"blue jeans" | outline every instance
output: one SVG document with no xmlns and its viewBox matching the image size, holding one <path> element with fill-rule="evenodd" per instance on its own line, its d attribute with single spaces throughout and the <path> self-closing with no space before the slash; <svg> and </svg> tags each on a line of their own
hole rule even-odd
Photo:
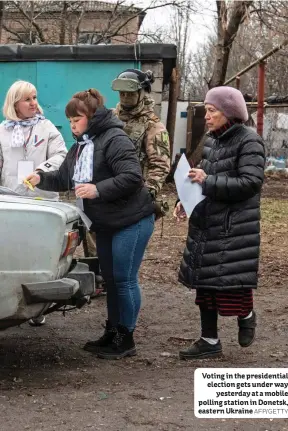
<svg viewBox="0 0 288 431">
<path fill-rule="evenodd" d="M 107 300 L 108 320 L 114 326 L 120 324 L 126 327 L 129 331 L 133 331 L 135 327 L 141 304 L 141 296 L 140 287 L 138 283 L 138 273 L 146 247 L 154 229 L 154 214 L 142 219 L 138 222 L 134 224 L 115 232 L 96 232 L 96 239 L 97 250 L 101 272 L 106 284 L 107 290 Z"/>
</svg>

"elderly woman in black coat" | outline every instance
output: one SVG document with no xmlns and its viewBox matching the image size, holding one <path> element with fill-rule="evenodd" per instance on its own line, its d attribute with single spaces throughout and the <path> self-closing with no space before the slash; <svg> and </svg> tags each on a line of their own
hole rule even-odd
<svg viewBox="0 0 288 431">
<path fill-rule="evenodd" d="M 256 314 L 253 308 L 253 289 L 257 288 L 260 239 L 260 193 L 263 181 L 265 157 L 263 141 L 257 133 L 243 124 L 248 120 L 248 113 L 244 99 L 240 91 L 230 87 L 217 87 L 208 91 L 204 102 L 206 111 L 205 119 L 209 132 L 204 147 L 200 169 L 191 169 L 189 173 L 191 180 L 201 185 L 203 194 L 206 198 L 196 206 L 189 220 L 189 228 L 186 246 L 179 274 L 179 281 L 190 289 L 196 289 L 196 304 L 200 307 L 201 325 L 201 337 L 186 350 L 180 351 L 180 359 L 203 358 L 222 354 L 222 346 L 218 337 L 217 322 L 218 313 L 223 316 L 238 316 L 238 338 L 240 346 L 249 347 L 255 339 Z M 185 218 L 185 213 L 180 201 L 175 208 L 174 215 L 179 220 Z"/>
</svg>

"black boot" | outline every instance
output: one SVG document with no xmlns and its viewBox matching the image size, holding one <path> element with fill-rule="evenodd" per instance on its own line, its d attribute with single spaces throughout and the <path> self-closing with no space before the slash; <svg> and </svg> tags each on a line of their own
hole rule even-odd
<svg viewBox="0 0 288 431">
<path fill-rule="evenodd" d="M 222 346 L 220 340 L 216 343 L 218 344 L 213 345 L 209 343 L 202 338 L 201 338 L 191 345 L 188 349 L 179 351 L 179 355 L 180 359 L 185 359 L 185 360 L 202 358 L 213 357 L 220 355 L 222 352 Z"/>
<path fill-rule="evenodd" d="M 134 341 L 133 336 L 133 331 L 130 332 L 127 328 L 121 325 L 118 325 L 118 329 L 117 333 L 110 344 L 99 349 L 97 356 L 103 359 L 118 359 L 123 358 L 127 356 L 132 356 L 136 355 L 136 350 Z"/>
<path fill-rule="evenodd" d="M 238 324 L 239 328 L 238 337 L 238 341 L 241 347 L 249 347 L 253 342 L 255 338 L 256 318 L 256 314 L 254 310 L 252 310 L 252 316 L 249 318 L 244 319 L 242 318 L 238 318 Z"/>
<path fill-rule="evenodd" d="M 102 347 L 106 346 L 110 343 L 111 343 L 113 339 L 117 333 L 117 328 L 112 326 L 110 322 L 106 319 L 106 325 L 104 333 L 100 338 L 94 341 L 89 341 L 84 345 L 83 349 L 92 353 L 98 353 L 99 349 Z"/>
</svg>

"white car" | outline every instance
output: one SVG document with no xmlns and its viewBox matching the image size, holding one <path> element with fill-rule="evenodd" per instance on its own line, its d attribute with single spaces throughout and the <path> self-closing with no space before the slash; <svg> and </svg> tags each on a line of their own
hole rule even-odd
<svg viewBox="0 0 288 431">
<path fill-rule="evenodd" d="M 39 200 L 6 194 L 6 189 L 0 187 L 0 224 L 1 228 L 0 245 L 0 330 L 20 324 L 43 313 L 47 314 L 60 308 L 70 305 L 80 308 L 87 302 L 95 290 L 95 275 L 89 268 L 87 264 L 73 260 L 73 254 L 81 239 L 79 234 L 82 224 L 77 208 L 67 203 L 44 200 Z"/>
</svg>

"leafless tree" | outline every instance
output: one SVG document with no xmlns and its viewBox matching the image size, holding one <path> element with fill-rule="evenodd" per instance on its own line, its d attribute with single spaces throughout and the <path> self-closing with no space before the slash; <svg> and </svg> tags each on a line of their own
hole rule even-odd
<svg viewBox="0 0 288 431">
<path fill-rule="evenodd" d="M 187 0 L 184 10 L 177 8 L 173 8 L 173 11 L 170 22 L 171 23 L 172 39 L 176 44 L 178 53 L 177 64 L 180 76 L 180 97 L 185 98 L 188 73 L 189 58 L 190 54 L 188 47 L 190 38 L 190 22 L 191 16 L 194 6 L 194 2 L 190 0 Z"/>
<path fill-rule="evenodd" d="M 69 2 L 67 1 L 63 1 L 63 5 L 61 13 L 60 21 L 59 36 L 59 41 L 60 45 L 64 45 L 65 44 L 66 34 L 67 25 L 66 24 L 66 17 L 68 12 L 69 6 Z"/>
<path fill-rule="evenodd" d="M 225 72 L 216 64 L 211 76 L 215 77 L 218 66 L 219 71 L 218 76 L 222 74 L 222 79 L 215 83 L 222 84 L 228 78 L 258 59 L 267 52 L 287 38 L 288 2 L 279 1 L 277 2 L 255 2 L 251 5 L 244 25 L 240 25 L 237 32 L 237 36 L 233 40 L 230 47 L 229 58 Z M 206 79 L 211 69 L 211 59 L 215 57 L 215 49 L 218 54 L 216 57 L 216 63 L 219 57 L 223 60 L 219 63 L 224 64 L 223 59 L 224 51 L 219 53 L 219 37 L 213 35 L 205 45 L 199 46 L 198 50 L 194 57 L 193 65 L 191 68 L 191 80 L 192 94 L 198 94 L 204 96 L 208 88 L 205 81 L 211 85 L 211 79 Z M 279 79 L 279 77 L 288 75 L 288 50 L 287 48 L 268 58 L 266 64 L 266 95 L 270 95 L 273 93 L 280 94 L 284 96 L 288 94 L 288 83 L 286 79 Z M 255 67 L 241 77 L 241 92 L 251 94 L 254 99 L 257 95 L 258 73 L 257 67 Z"/>
<path fill-rule="evenodd" d="M 196 101 L 203 101 L 208 89 L 208 85 L 209 75 L 213 69 L 215 58 L 214 48 L 216 43 L 216 36 L 212 33 L 209 38 L 203 43 L 199 45 L 197 51 L 193 53 L 193 57 L 188 65 L 189 69 L 187 87 L 187 92 L 189 96 L 189 99 Z"/>
<path fill-rule="evenodd" d="M 225 79 L 228 65 L 229 57 L 233 43 L 237 35 L 239 29 L 241 25 L 247 17 L 249 8 L 253 2 L 251 1 L 238 1 L 225 3 L 227 2 L 219 0 L 216 1 L 217 7 L 217 43 L 215 49 L 215 62 L 212 75 L 208 83 L 209 88 L 221 85 L 225 82 Z"/>
<path fill-rule="evenodd" d="M 30 44 L 34 43 L 49 44 L 57 43 L 61 44 L 70 43 L 76 44 L 81 43 L 81 34 L 86 17 L 89 18 L 89 11 L 91 11 L 91 5 L 99 6 L 99 11 L 101 11 L 101 4 L 105 6 L 105 2 L 101 2 L 97 0 L 92 1 L 54 1 L 36 0 L 34 1 L 9 1 L 3 2 L 4 18 L 4 23 L 3 27 L 8 34 L 10 34 L 11 41 Z M 139 26 L 136 25 L 134 29 L 130 30 L 130 24 L 137 21 L 141 22 L 148 11 L 169 7 L 174 7 L 180 10 L 184 10 L 188 0 L 150 0 L 144 8 L 138 7 L 137 2 L 133 3 L 126 0 L 116 0 L 112 3 L 108 3 L 102 18 L 97 20 L 93 30 L 89 30 L 89 36 L 85 42 L 95 44 L 106 43 L 112 39 L 117 39 L 123 42 L 135 41 L 138 36 Z"/>
<path fill-rule="evenodd" d="M 3 18 L 5 3 L 3 0 L 1 3 L 0 1 L 0 41 L 1 39 L 3 24 Z"/>
<path fill-rule="evenodd" d="M 193 27 L 193 20 L 196 21 L 203 12 L 203 2 L 200 6 L 196 0 L 187 0 L 184 13 L 181 9 L 174 8 L 172 16 L 169 23 L 170 27 L 166 32 L 156 34 L 157 38 L 166 42 L 169 40 L 176 43 L 178 51 L 178 65 L 181 76 L 181 96 L 187 98 L 189 94 L 196 96 L 203 96 L 208 89 L 224 83 L 229 62 L 229 56 L 237 34 L 243 23 L 248 17 L 249 9 L 253 2 L 249 1 L 216 1 L 216 38 L 213 33 L 208 41 L 199 45 L 197 53 L 192 55 L 189 49 L 190 31 Z M 197 85 L 195 82 L 195 77 L 197 77 Z"/>
<path fill-rule="evenodd" d="M 259 24 L 256 17 L 251 17 L 251 23 L 240 31 L 231 51 L 230 59 L 227 72 L 227 78 L 234 75 L 239 71 L 258 59 L 267 52 L 271 50 L 283 40 L 282 38 L 278 43 L 277 37 L 273 37 L 271 30 Z M 265 71 L 266 77 L 265 81 L 266 93 L 268 95 L 274 93 L 285 95 L 288 94 L 288 84 L 287 80 L 278 78 L 286 75 L 288 71 L 288 60 L 287 55 L 288 51 L 286 47 L 286 50 L 282 50 L 267 59 Z M 255 67 L 240 77 L 241 90 L 245 93 L 249 93 L 255 98 L 257 94 L 258 76 L 258 69 Z"/>
<path fill-rule="evenodd" d="M 156 28 L 147 30 L 145 34 L 142 35 L 142 41 L 147 41 L 159 43 L 174 43 L 177 47 L 177 66 L 179 73 L 180 85 L 179 98 L 186 98 L 188 94 L 188 90 L 190 83 L 190 79 L 191 65 L 194 60 L 190 49 L 191 35 L 193 32 L 193 25 L 194 19 L 197 20 L 197 16 L 200 12 L 201 5 L 198 0 L 186 0 L 181 5 L 181 7 L 173 5 L 173 6 L 169 8 L 169 17 L 167 20 L 167 24 L 162 27 L 157 26 Z"/>
</svg>

